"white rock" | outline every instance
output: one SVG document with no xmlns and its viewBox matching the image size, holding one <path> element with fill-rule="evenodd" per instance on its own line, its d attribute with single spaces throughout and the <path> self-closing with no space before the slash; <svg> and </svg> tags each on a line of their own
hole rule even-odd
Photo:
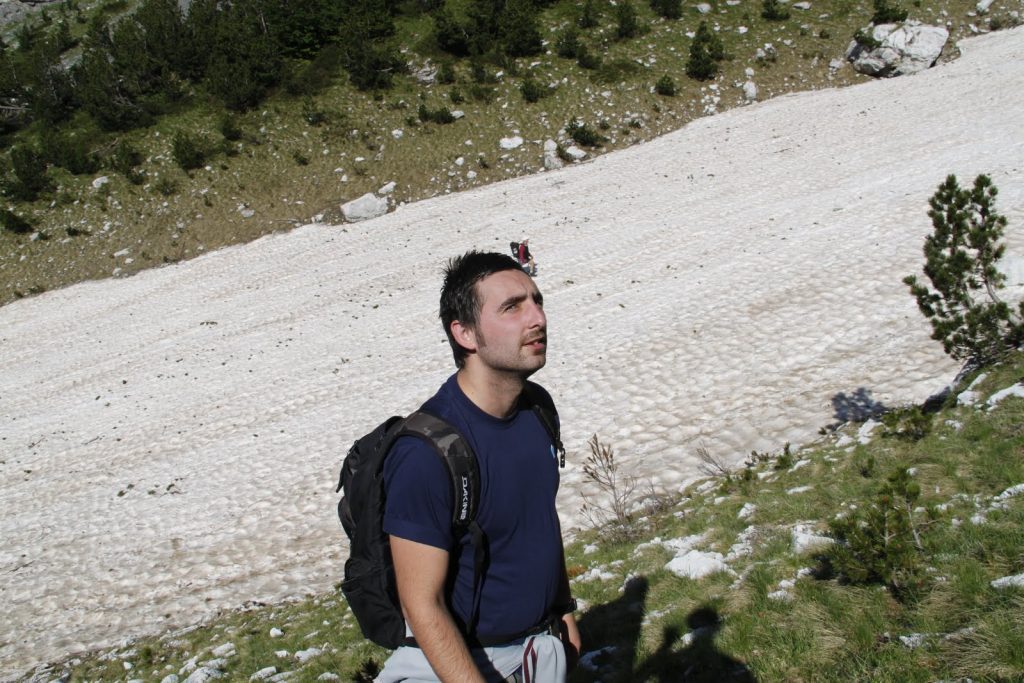
<svg viewBox="0 0 1024 683">
<path fill-rule="evenodd" d="M 793 495 L 802 493 L 807 492 L 813 490 L 813 486 L 807 485 L 804 486 L 796 487 L 786 490 L 787 495 Z"/>
<path fill-rule="evenodd" d="M 1024 494 L 1024 483 L 1010 487 L 996 496 L 996 500 L 1005 500 L 1019 495 Z"/>
<path fill-rule="evenodd" d="M 569 147 L 565 151 L 566 155 L 569 156 L 572 161 L 577 162 L 582 160 L 587 157 L 587 152 L 586 152 L 577 146 L 574 145 Z"/>
<path fill-rule="evenodd" d="M 314 647 L 305 650 L 297 651 L 295 654 L 295 659 L 302 663 L 304 663 L 324 653 L 321 649 Z"/>
<path fill-rule="evenodd" d="M 392 137 L 396 140 L 401 139 L 404 135 L 404 130 L 400 129 L 395 129 L 391 131 Z"/>
<path fill-rule="evenodd" d="M 969 389 L 960 393 L 957 397 L 957 404 L 963 406 L 971 406 L 976 404 L 980 398 L 980 394 L 977 392 Z"/>
<path fill-rule="evenodd" d="M 871 440 L 871 435 L 872 431 L 879 427 L 881 423 L 873 419 L 868 419 L 860 428 L 857 433 L 857 439 L 862 444 L 868 444 Z"/>
<path fill-rule="evenodd" d="M 277 668 L 272 666 L 258 670 L 249 677 L 249 681 L 257 681 L 266 680 L 277 673 Z"/>
<path fill-rule="evenodd" d="M 280 629 L 276 627 L 272 627 L 269 632 L 269 636 L 272 638 L 279 638 L 283 636 L 284 632 Z"/>
<path fill-rule="evenodd" d="M 740 519 L 748 519 L 756 510 L 756 506 L 750 502 L 744 504 L 744 505 L 738 513 L 737 516 Z"/>
<path fill-rule="evenodd" d="M 356 222 L 375 218 L 383 215 L 387 213 L 388 203 L 386 198 L 380 198 L 372 193 L 368 193 L 341 206 L 341 210 L 346 220 L 350 222 Z"/>
<path fill-rule="evenodd" d="M 95 189 L 99 189 L 110 182 L 109 177 L 105 176 L 101 176 L 96 178 L 92 181 L 92 187 Z"/>
<path fill-rule="evenodd" d="M 205 667 L 200 667 L 190 674 L 184 683 L 203 683 L 223 677 L 224 673 L 216 669 Z"/>
<path fill-rule="evenodd" d="M 749 102 L 756 101 L 758 96 L 758 90 L 756 85 L 753 81 L 749 80 L 743 84 L 743 94 L 745 99 Z"/>
<path fill-rule="evenodd" d="M 905 636 L 899 636 L 900 642 L 906 647 L 910 649 L 916 649 L 924 645 L 926 636 L 923 634 L 916 633 Z"/>
<path fill-rule="evenodd" d="M 461 156 L 457 158 L 456 158 L 454 162 L 456 166 L 462 167 L 465 163 L 465 158 Z"/>
<path fill-rule="evenodd" d="M 993 407 L 1006 398 L 1011 396 L 1015 397 L 1024 398 L 1024 384 L 1016 384 L 995 393 L 986 401 L 987 406 Z"/>
<path fill-rule="evenodd" d="M 477 172 L 473 170 L 469 170 L 466 175 L 467 179 L 473 180 L 474 179 L 478 176 Z"/>
<path fill-rule="evenodd" d="M 710 4 L 706 3 L 701 3 L 696 6 L 697 11 L 701 14 L 707 14 L 711 12 L 712 8 Z"/>
<path fill-rule="evenodd" d="M 392 193 L 396 187 L 396 182 L 392 181 L 386 184 L 377 190 L 377 195 L 388 195 Z"/>
<path fill-rule="evenodd" d="M 522 145 L 524 141 L 522 137 L 518 136 L 500 138 L 499 144 L 500 148 L 506 150 L 516 149 Z"/>
<path fill-rule="evenodd" d="M 453 119 L 458 120 L 464 117 L 465 115 L 464 111 L 460 110 L 454 110 L 451 112 Z"/>
<path fill-rule="evenodd" d="M 160 680 L 160 683 L 179 683 L 179 676 L 173 673 L 166 676 Z"/>
<path fill-rule="evenodd" d="M 691 550 L 674 558 L 665 565 L 665 569 L 682 578 L 699 579 L 712 574 L 722 572 L 733 572 L 724 561 L 724 557 L 720 553 L 714 552 L 704 552 Z"/>
<path fill-rule="evenodd" d="M 979 15 L 982 14 L 986 14 L 992 4 L 993 0 L 979 0 L 976 5 L 976 11 Z"/>
<path fill-rule="evenodd" d="M 792 7 L 795 9 L 806 11 L 811 9 L 811 2 L 802 1 L 802 2 L 793 3 Z"/>
<path fill-rule="evenodd" d="M 991 586 L 998 589 L 1010 587 L 1024 587 L 1024 574 L 1018 574 L 1016 575 L 1003 577 L 992 581 Z"/>
<path fill-rule="evenodd" d="M 317 677 L 317 681 L 336 681 L 341 679 L 338 675 L 331 672 L 324 672 Z"/>
<path fill-rule="evenodd" d="M 823 549 L 835 543 L 834 539 L 830 537 L 820 535 L 814 532 L 812 528 L 806 525 L 798 524 L 791 530 L 791 549 L 794 554 L 803 554 L 810 551 Z"/>
<path fill-rule="evenodd" d="M 225 643 L 211 650 L 211 652 L 215 657 L 222 658 L 230 657 L 236 654 L 236 646 L 232 643 Z"/>
<path fill-rule="evenodd" d="M 879 43 L 879 47 L 870 48 L 852 40 L 845 55 L 857 71 L 866 75 L 886 77 L 916 73 L 931 67 L 939 57 L 949 36 L 948 30 L 941 26 L 927 26 L 911 21 L 901 24 L 883 24 L 871 27 L 872 38 Z"/>
</svg>

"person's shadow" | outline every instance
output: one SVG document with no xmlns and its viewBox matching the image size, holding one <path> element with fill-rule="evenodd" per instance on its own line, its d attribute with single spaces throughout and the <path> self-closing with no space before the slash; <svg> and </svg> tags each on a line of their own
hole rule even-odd
<svg viewBox="0 0 1024 683">
<path fill-rule="evenodd" d="M 662 642 L 658 648 L 633 675 L 632 681 L 656 681 L 660 683 L 692 682 L 701 683 L 733 682 L 742 683 L 756 683 L 756 678 L 744 663 L 718 650 L 714 644 L 714 639 L 721 626 L 721 620 L 715 609 L 708 607 L 702 607 L 691 612 L 686 621 L 691 631 L 683 637 L 678 626 L 668 626 L 664 627 Z M 674 646 L 681 641 L 687 643 L 681 651 L 674 651 Z"/>
<path fill-rule="evenodd" d="M 630 579 L 624 587 L 622 596 L 612 602 L 594 606 L 584 613 L 578 623 L 584 651 L 579 665 L 580 673 L 590 671 L 600 671 L 602 679 L 607 680 L 606 675 L 612 672 L 622 675 L 620 680 L 631 680 L 631 674 L 636 656 L 637 643 L 640 636 L 646 598 L 649 588 L 648 580 L 643 576 Z"/>
</svg>

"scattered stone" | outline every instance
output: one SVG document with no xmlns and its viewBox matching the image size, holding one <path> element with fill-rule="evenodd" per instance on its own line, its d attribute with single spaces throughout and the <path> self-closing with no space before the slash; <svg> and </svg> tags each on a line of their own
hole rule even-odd
<svg viewBox="0 0 1024 683">
<path fill-rule="evenodd" d="M 512 136 L 514 137 L 501 138 L 499 143 L 500 148 L 504 150 L 511 150 L 520 147 L 524 142 L 523 138 L 519 136 Z"/>
<path fill-rule="evenodd" d="M 865 445 L 871 441 L 871 433 L 882 424 L 874 419 L 869 419 L 858 429 L 857 438 L 858 442 Z"/>
<path fill-rule="evenodd" d="M 907 636 L 899 636 L 899 640 L 903 645 L 909 649 L 917 649 L 924 645 L 926 637 L 925 634 L 914 633 Z"/>
<path fill-rule="evenodd" d="M 712 8 L 710 4 L 706 3 L 701 3 L 696 6 L 697 11 L 701 14 L 707 14 L 711 12 Z"/>
<path fill-rule="evenodd" d="M 737 516 L 740 519 L 747 519 L 753 515 L 756 510 L 756 506 L 750 502 L 744 504 L 744 505 L 738 513 Z"/>
<path fill-rule="evenodd" d="M 982 15 L 987 13 L 989 9 L 992 4 L 993 0 L 979 0 L 975 7 L 977 14 Z"/>
<path fill-rule="evenodd" d="M 377 190 L 377 194 L 383 196 L 388 195 L 392 193 L 396 187 L 396 182 L 392 181 L 386 184 Z"/>
<path fill-rule="evenodd" d="M 176 674 L 171 673 L 160 680 L 160 683 L 179 683 L 180 677 Z"/>
<path fill-rule="evenodd" d="M 297 651 L 295 654 L 295 659 L 302 663 L 306 663 L 307 661 L 323 654 L 323 650 L 313 647 L 306 650 Z"/>
<path fill-rule="evenodd" d="M 802 2 L 793 3 L 792 7 L 795 9 L 806 11 L 811 9 L 811 2 L 802 1 Z"/>
<path fill-rule="evenodd" d="M 110 182 L 109 176 L 101 176 L 96 178 L 92 182 L 92 187 L 97 190 Z"/>
<path fill-rule="evenodd" d="M 758 96 L 758 90 L 756 85 L 753 81 L 749 80 L 744 83 L 742 87 L 745 100 L 749 102 L 753 102 L 757 100 Z"/>
<path fill-rule="evenodd" d="M 341 210 L 344 217 L 348 222 L 356 222 L 375 218 L 383 215 L 387 213 L 388 205 L 387 199 L 378 197 L 372 193 L 368 193 L 341 206 Z"/>
<path fill-rule="evenodd" d="M 400 129 L 395 129 L 390 132 L 394 140 L 398 140 L 404 137 L 404 130 Z"/>
<path fill-rule="evenodd" d="M 813 486 L 807 485 L 791 488 L 786 491 L 787 495 L 793 495 L 802 493 L 807 492 L 813 490 Z"/>
<path fill-rule="evenodd" d="M 319 675 L 317 679 L 319 681 L 337 681 L 341 679 L 337 674 L 330 672 L 325 672 Z"/>
<path fill-rule="evenodd" d="M 268 679 L 277 673 L 277 668 L 272 666 L 258 670 L 249 677 L 249 681 L 260 681 Z"/>
<path fill-rule="evenodd" d="M 269 636 L 272 638 L 279 638 L 283 636 L 284 632 L 280 629 L 276 627 L 272 627 L 269 632 Z"/>
</svg>

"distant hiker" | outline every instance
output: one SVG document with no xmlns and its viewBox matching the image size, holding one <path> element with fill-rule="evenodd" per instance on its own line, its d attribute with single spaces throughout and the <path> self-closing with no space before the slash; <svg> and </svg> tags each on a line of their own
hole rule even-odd
<svg viewBox="0 0 1024 683">
<path fill-rule="evenodd" d="M 471 448 L 479 465 L 479 483 L 464 478 L 459 488 L 444 460 L 424 437 L 400 436 L 384 462 L 385 502 L 383 529 L 389 536 L 397 589 L 406 623 L 407 643 L 394 651 L 376 680 L 381 683 L 404 681 L 491 681 L 522 680 L 561 683 L 578 657 L 581 643 L 575 619 L 555 498 L 559 483 L 557 419 L 549 393 L 527 379 L 546 363 L 547 325 L 542 296 L 533 280 L 508 255 L 471 251 L 448 262 L 440 300 L 440 317 L 458 369 L 420 409 L 453 425 Z M 453 532 L 453 499 L 466 500 L 460 489 L 481 491 L 474 519 L 486 541 L 474 544 L 474 534 Z"/>
<path fill-rule="evenodd" d="M 536 265 L 529 249 L 529 240 L 525 238 L 522 242 L 516 243 L 512 242 L 514 255 L 522 268 L 532 276 L 536 276 L 537 270 Z"/>
</svg>

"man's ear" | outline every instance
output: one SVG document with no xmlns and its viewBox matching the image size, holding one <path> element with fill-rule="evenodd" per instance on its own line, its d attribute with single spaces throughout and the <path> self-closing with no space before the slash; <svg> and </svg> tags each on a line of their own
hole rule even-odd
<svg viewBox="0 0 1024 683">
<path fill-rule="evenodd" d="M 450 324 L 450 329 L 453 337 L 459 345 L 468 351 L 473 352 L 477 351 L 477 342 L 475 332 L 473 327 L 464 324 L 460 321 L 456 320 Z"/>
</svg>

